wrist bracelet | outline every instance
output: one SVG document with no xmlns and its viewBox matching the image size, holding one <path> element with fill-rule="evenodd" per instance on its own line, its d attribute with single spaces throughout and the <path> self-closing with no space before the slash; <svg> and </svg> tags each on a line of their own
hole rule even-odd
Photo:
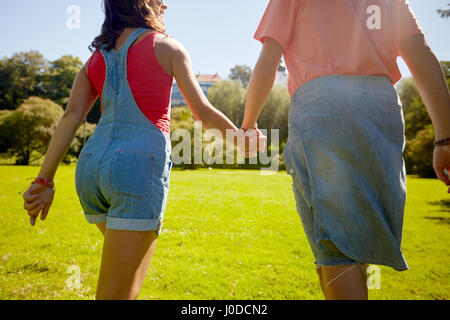
<svg viewBox="0 0 450 320">
<path fill-rule="evenodd" d="M 258 130 L 258 126 L 256 123 L 255 127 L 251 128 L 246 128 L 242 126 L 241 129 L 245 132 L 249 130 Z"/>
<path fill-rule="evenodd" d="M 444 146 L 446 145 L 450 145 L 450 138 L 446 138 L 448 139 L 438 140 L 440 141 L 434 141 L 433 143 L 434 147 Z"/>
<path fill-rule="evenodd" d="M 45 186 L 49 188 L 54 189 L 54 182 L 52 181 L 50 181 L 44 178 L 37 178 L 31 183 L 34 184 L 39 184 Z"/>
</svg>

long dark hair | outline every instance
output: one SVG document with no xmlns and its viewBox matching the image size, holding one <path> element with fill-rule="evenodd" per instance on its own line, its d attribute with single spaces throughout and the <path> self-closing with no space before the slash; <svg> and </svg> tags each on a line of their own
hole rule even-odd
<svg viewBox="0 0 450 320">
<path fill-rule="evenodd" d="M 95 38 L 89 47 L 91 52 L 99 51 L 101 49 L 110 50 L 114 48 L 116 40 L 122 33 L 126 27 L 133 28 L 137 28 L 141 27 L 150 28 L 156 31 L 163 33 L 165 32 L 165 27 L 161 12 L 162 0 L 103 0 L 103 6 L 105 14 L 105 19 L 101 29 L 101 34 Z"/>
</svg>

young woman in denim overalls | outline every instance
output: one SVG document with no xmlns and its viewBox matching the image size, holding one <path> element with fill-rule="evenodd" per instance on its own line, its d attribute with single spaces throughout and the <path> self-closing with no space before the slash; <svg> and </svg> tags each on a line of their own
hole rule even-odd
<svg viewBox="0 0 450 320">
<path fill-rule="evenodd" d="M 76 190 L 88 222 L 96 224 L 104 236 L 104 242 L 101 267 L 96 295 L 96 299 L 134 299 L 138 296 L 151 260 L 161 228 L 169 187 L 169 176 L 171 168 L 170 113 L 170 95 L 174 76 L 196 119 L 202 120 L 204 128 L 217 128 L 225 135 L 227 130 L 233 130 L 237 135 L 241 134 L 231 121 L 209 103 L 194 76 L 189 57 L 181 44 L 164 34 L 163 12 L 168 7 L 159 0 L 142 0 L 124 1 L 104 0 L 106 18 L 102 28 L 102 34 L 91 44 L 96 51 L 86 66 L 77 75 L 66 111 L 54 134 L 38 177 L 24 195 L 25 208 L 30 216 L 30 221 L 33 226 L 39 213 L 42 221 L 46 218 L 53 199 L 53 179 L 58 166 L 77 130 L 99 95 L 101 99 L 103 112 L 98 127 L 81 152 L 76 171 Z"/>
</svg>

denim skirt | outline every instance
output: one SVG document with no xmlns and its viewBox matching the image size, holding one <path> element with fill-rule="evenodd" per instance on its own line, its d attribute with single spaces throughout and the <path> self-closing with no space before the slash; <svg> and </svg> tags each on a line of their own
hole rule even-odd
<svg viewBox="0 0 450 320">
<path fill-rule="evenodd" d="M 406 178 L 403 152 L 405 144 L 403 111 L 397 93 L 387 78 L 371 76 L 327 76 L 312 80 L 297 90 L 293 96 L 289 119 L 289 136 L 284 152 L 284 158 L 288 174 L 292 176 L 297 208 L 317 265 L 328 266 L 347 265 L 358 263 L 385 265 L 398 270 L 409 269 L 401 251 L 401 244 L 406 193 Z"/>
</svg>

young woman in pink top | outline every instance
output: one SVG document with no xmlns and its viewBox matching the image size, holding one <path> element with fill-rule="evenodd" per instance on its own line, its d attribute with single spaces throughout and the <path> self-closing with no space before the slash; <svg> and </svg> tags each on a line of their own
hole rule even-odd
<svg viewBox="0 0 450 320">
<path fill-rule="evenodd" d="M 243 128 L 255 128 L 260 113 L 273 85 L 278 64 L 283 54 L 289 71 L 289 89 L 292 99 L 289 121 L 289 137 L 283 154 L 288 172 L 292 177 L 298 212 L 313 253 L 322 290 L 326 299 L 367 299 L 367 291 L 365 265 L 370 264 L 386 265 L 398 270 L 407 270 L 407 265 L 401 251 L 401 244 L 406 188 L 405 170 L 402 154 L 404 146 L 404 123 L 401 105 L 393 86 L 401 77 L 396 61 L 400 55 L 409 66 L 434 125 L 436 137 L 434 157 L 434 166 L 437 176 L 449 187 L 450 181 L 444 169 L 450 170 L 450 97 L 440 64 L 427 44 L 407 0 L 342 0 L 338 1 L 320 0 L 271 0 L 254 37 L 264 44 L 249 85 Z"/>
<path fill-rule="evenodd" d="M 126 1 L 104 0 L 106 18 L 101 33 L 91 44 L 95 52 L 87 64 L 77 75 L 66 111 L 53 136 L 38 177 L 24 195 L 25 207 L 30 217 L 30 223 L 34 225 L 39 214 L 44 221 L 47 216 L 54 197 L 53 180 L 60 161 L 67 150 L 77 130 L 97 98 L 101 99 L 103 112 L 96 130 L 81 152 L 75 173 L 76 190 L 88 222 L 97 226 L 104 236 L 102 259 L 96 295 L 96 299 L 135 299 L 139 294 L 151 260 L 162 224 L 169 186 L 169 176 L 171 168 L 170 113 L 170 97 L 173 79 L 175 78 L 196 119 L 201 120 L 204 127 L 219 129 L 225 136 L 227 129 L 242 134 L 231 121 L 209 103 L 195 78 L 187 52 L 179 42 L 164 34 L 165 29 L 163 15 L 168 7 L 159 0 L 134 0 Z"/>
</svg>

